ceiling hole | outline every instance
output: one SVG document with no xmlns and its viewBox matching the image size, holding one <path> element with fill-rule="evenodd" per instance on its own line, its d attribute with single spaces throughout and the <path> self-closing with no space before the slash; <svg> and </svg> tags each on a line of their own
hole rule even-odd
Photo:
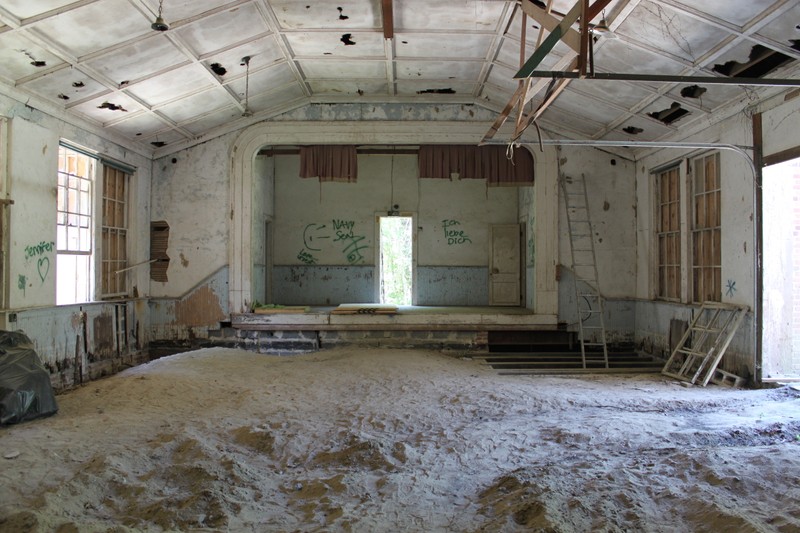
<svg viewBox="0 0 800 533">
<path fill-rule="evenodd" d="M 408 44 L 408 41 L 402 40 L 404 41 L 401 41 L 402 44 Z"/>
<path fill-rule="evenodd" d="M 57 97 L 63 100 L 69 100 L 70 98 L 70 97 L 62 93 L 59 93 Z"/>
<path fill-rule="evenodd" d="M 227 69 L 218 63 L 211 63 L 210 68 L 214 73 L 215 74 L 221 77 L 225 75 L 227 73 Z"/>
<path fill-rule="evenodd" d="M 616 159 L 611 159 L 610 162 L 611 165 L 614 166 L 615 166 L 617 162 L 616 163 Z"/>
<path fill-rule="evenodd" d="M 111 111 L 118 111 L 127 112 L 126 108 L 125 110 L 121 105 L 116 104 L 106 101 L 101 104 L 102 105 L 97 106 L 98 109 L 107 109 Z"/>
<path fill-rule="evenodd" d="M 46 62 L 45 61 L 35 60 L 30 62 L 30 64 L 38 68 L 40 67 L 44 67 L 46 66 Z"/>
<path fill-rule="evenodd" d="M 85 87 L 85 84 L 81 81 L 77 81 L 72 83 L 72 87 L 77 88 L 81 88 Z"/>
<path fill-rule="evenodd" d="M 788 63 L 794 61 L 793 58 L 777 51 L 759 44 L 755 44 L 752 48 L 747 62 L 741 63 L 737 61 L 729 61 L 723 64 L 715 64 L 713 68 L 714 71 L 729 77 L 759 78 Z"/>
<path fill-rule="evenodd" d="M 417 91 L 417 94 L 454 94 L 457 92 L 451 88 L 443 88 L 441 89 L 428 89 Z"/>
<path fill-rule="evenodd" d="M 679 103 L 673 102 L 670 107 L 656 112 L 648 113 L 649 116 L 658 120 L 668 125 L 676 121 L 689 113 L 689 112 L 681 107 Z"/>
<path fill-rule="evenodd" d="M 700 98 L 703 94 L 707 92 L 706 88 L 695 85 L 691 85 L 683 88 L 680 92 L 681 96 L 685 98 Z"/>
<path fill-rule="evenodd" d="M 343 8 L 341 7 L 337 7 L 337 9 L 339 12 L 339 17 L 337 17 L 341 20 L 345 20 L 349 19 L 349 16 L 343 14 Z"/>
<path fill-rule="evenodd" d="M 166 145 L 167 143 L 163 141 L 152 141 L 150 144 L 156 147 L 162 147 Z"/>
<path fill-rule="evenodd" d="M 640 128 L 633 126 L 628 126 L 624 128 L 623 127 L 623 131 L 627 133 L 632 135 L 636 135 L 645 131 L 641 128 Z"/>
<path fill-rule="evenodd" d="M 350 33 L 347 33 L 343 34 L 340 40 L 345 45 L 354 45 L 357 43 L 356 42 L 352 40 L 352 34 Z"/>
</svg>

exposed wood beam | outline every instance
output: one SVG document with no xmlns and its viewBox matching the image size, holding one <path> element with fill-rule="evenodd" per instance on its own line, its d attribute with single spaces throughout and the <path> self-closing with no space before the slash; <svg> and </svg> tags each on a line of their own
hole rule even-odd
<svg viewBox="0 0 800 533">
<path fill-rule="evenodd" d="M 557 27 L 553 29 L 546 39 L 542 43 L 534 52 L 525 64 L 514 76 L 516 79 L 528 77 L 551 51 L 567 32 L 573 24 L 577 21 L 581 14 L 581 8 L 583 0 L 579 0 L 573 7 L 564 17 Z M 597 0 L 587 8 L 586 21 L 591 20 L 605 8 L 609 4 L 611 0 Z"/>
<path fill-rule="evenodd" d="M 518 126 L 514 134 L 515 139 L 519 138 L 525 130 L 543 114 L 547 109 L 569 85 L 570 79 L 561 79 L 556 84 L 553 90 L 547 95 L 541 105 L 532 114 L 525 118 L 524 124 Z M 578 66 L 579 60 L 573 60 L 573 62 L 570 66 L 570 70 L 574 70 Z"/>
<path fill-rule="evenodd" d="M 529 0 L 522 0 L 521 7 L 525 14 L 538 22 L 542 29 L 546 29 L 549 33 L 559 26 L 561 21 L 555 17 L 547 10 L 541 8 L 534 4 Z M 580 34 L 575 30 L 571 28 L 567 28 L 561 40 L 577 54 L 580 50 Z M 540 32 L 540 39 L 537 43 L 537 49 L 541 43 L 541 38 L 542 32 Z"/>
<path fill-rule="evenodd" d="M 393 0 L 382 0 L 381 6 L 382 8 L 383 30 L 383 34 L 385 39 L 391 39 L 394 37 L 393 16 Z"/>
<path fill-rule="evenodd" d="M 585 76 L 587 72 L 587 67 L 589 52 L 589 28 L 588 24 L 589 20 L 588 16 L 589 0 L 581 0 L 580 29 L 580 48 L 578 60 L 578 70 L 581 77 Z"/>
</svg>

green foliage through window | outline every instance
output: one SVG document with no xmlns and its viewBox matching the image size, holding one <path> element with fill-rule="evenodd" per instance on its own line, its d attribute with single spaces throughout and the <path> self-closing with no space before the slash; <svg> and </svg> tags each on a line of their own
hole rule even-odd
<svg viewBox="0 0 800 533">
<path fill-rule="evenodd" d="M 380 291 L 381 303 L 400 305 L 412 305 L 412 249 L 413 244 L 412 217 L 380 217 L 380 262 L 381 266 Z"/>
</svg>

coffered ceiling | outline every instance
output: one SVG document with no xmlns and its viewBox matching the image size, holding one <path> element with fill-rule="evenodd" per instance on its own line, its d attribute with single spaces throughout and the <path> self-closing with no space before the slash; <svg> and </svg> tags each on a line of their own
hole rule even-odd
<svg viewBox="0 0 800 533">
<path fill-rule="evenodd" d="M 540 28 L 544 21 L 528 16 L 523 24 L 524 9 L 520 2 L 496 0 L 190 0 L 163 0 L 162 16 L 169 29 L 161 32 L 150 28 L 160 9 L 156 0 L 4 0 L 0 6 L 0 90 L 35 106 L 47 106 L 158 154 L 311 104 L 454 104 L 479 106 L 499 115 L 520 84 L 513 76 L 548 33 Z M 692 3 L 669 0 L 613 0 L 590 23 L 596 26 L 605 15 L 613 36 L 592 33 L 596 73 L 797 79 L 800 51 L 800 2 L 781 0 L 707 0 Z M 538 118 L 538 125 L 560 136 L 582 139 L 625 140 L 657 140 L 674 138 L 682 129 L 706 122 L 710 116 L 737 112 L 755 100 L 793 88 L 705 84 L 656 80 L 629 81 L 581 79 L 571 81 Z M 563 40 L 547 55 L 538 70 L 565 70 L 576 54 Z M 575 0 L 523 1 L 558 20 L 573 7 Z M 526 113 L 537 108 L 553 86 L 546 77 L 528 98 Z"/>
</svg>

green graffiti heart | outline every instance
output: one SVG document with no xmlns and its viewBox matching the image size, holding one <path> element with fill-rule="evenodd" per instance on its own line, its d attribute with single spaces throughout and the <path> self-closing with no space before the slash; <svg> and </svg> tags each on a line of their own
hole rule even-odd
<svg viewBox="0 0 800 533">
<path fill-rule="evenodd" d="M 48 257 L 42 257 L 38 259 L 37 266 L 38 273 L 42 282 L 44 282 L 49 272 L 50 266 L 50 261 Z"/>
</svg>

